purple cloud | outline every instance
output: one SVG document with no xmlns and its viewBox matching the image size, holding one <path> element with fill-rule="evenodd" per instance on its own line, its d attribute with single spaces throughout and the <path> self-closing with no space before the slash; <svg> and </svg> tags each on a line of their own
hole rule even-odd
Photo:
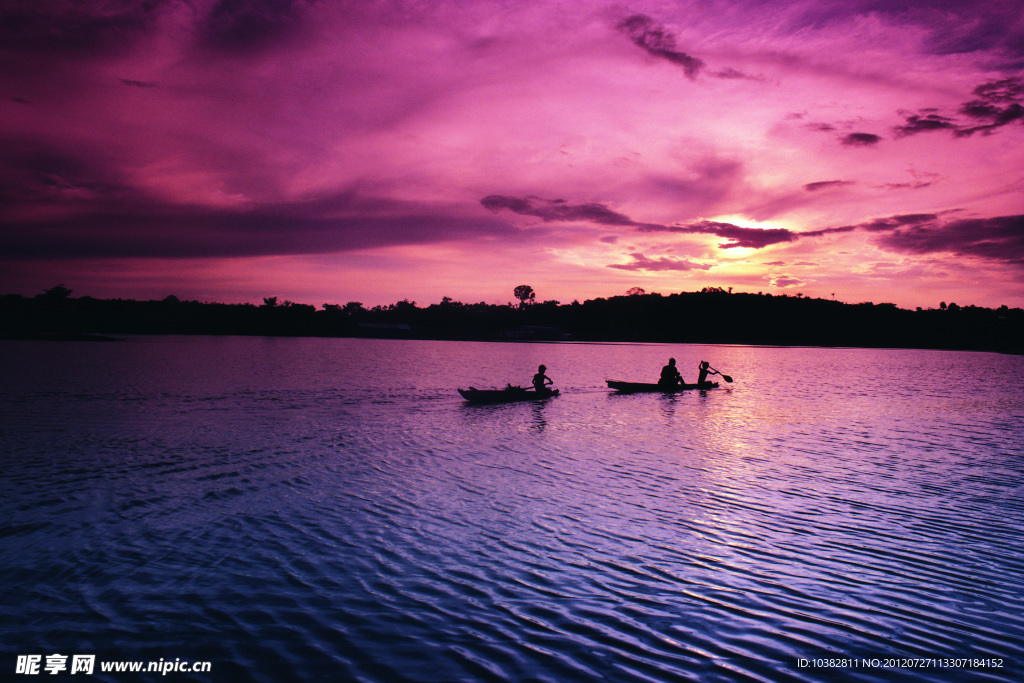
<svg viewBox="0 0 1024 683">
<path fill-rule="evenodd" d="M 859 231 L 880 234 L 876 243 L 890 250 L 913 254 L 944 253 L 977 257 L 996 262 L 1024 265 L 1024 215 L 958 220 L 942 223 L 938 214 L 905 214 L 870 220 L 859 224 L 797 233 L 796 237 L 816 237 L 832 234 Z"/>
<path fill-rule="evenodd" d="M 953 120 L 935 113 L 930 110 L 925 110 L 918 114 L 905 114 L 905 123 L 894 129 L 897 137 L 905 137 L 925 132 L 930 132 L 940 130 L 948 130 L 955 131 L 960 128 Z"/>
<path fill-rule="evenodd" d="M 957 131 L 958 136 L 968 136 L 978 132 L 987 134 L 998 128 L 1014 122 L 1024 120 L 1024 105 L 1020 104 L 1024 96 L 1024 80 L 1017 78 L 1009 78 L 987 83 L 975 88 L 974 93 L 978 98 L 964 104 L 961 109 L 962 114 L 986 123 L 971 127 L 964 127 Z"/>
<path fill-rule="evenodd" d="M 641 232 L 664 232 L 678 234 L 712 234 L 726 239 L 717 246 L 721 249 L 742 248 L 761 249 L 774 244 L 793 242 L 801 239 L 856 232 L 887 233 L 878 242 L 889 249 L 919 253 L 943 251 L 978 256 L 992 260 L 1013 263 L 1024 263 L 1024 217 L 1016 216 L 990 219 L 964 220 L 940 225 L 938 214 L 902 214 L 878 218 L 852 225 L 798 232 L 782 228 L 759 229 L 740 226 L 724 222 L 704 220 L 678 225 L 665 225 L 637 222 L 600 204 L 571 205 L 561 200 L 545 200 L 533 197 L 523 199 L 492 194 L 481 202 L 495 212 L 504 209 L 524 215 L 536 216 L 545 221 L 584 221 L 598 224 L 634 227 Z M 608 266 L 628 270 L 690 270 L 704 266 L 680 259 L 650 259 L 640 254 L 632 254 L 633 263 Z M 810 185 L 825 187 L 846 183 L 842 181 L 827 181 Z M 615 241 L 606 236 L 601 241 L 609 243 Z"/>
<path fill-rule="evenodd" d="M 798 238 L 798 234 L 783 228 L 766 229 L 748 228 L 728 223 L 703 220 L 684 226 L 671 226 L 668 231 L 675 232 L 706 234 L 712 234 L 730 240 L 718 245 L 722 250 L 737 247 L 758 249 L 778 243 L 792 241 Z"/>
<path fill-rule="evenodd" d="M 883 139 L 879 136 L 871 133 L 856 132 L 841 138 L 842 145 L 857 147 L 865 147 L 877 145 Z"/>
<path fill-rule="evenodd" d="M 664 27 L 648 16 L 637 14 L 625 19 L 618 25 L 618 29 L 627 35 L 633 43 L 655 57 L 666 60 L 682 67 L 689 78 L 693 79 L 704 66 L 703 61 L 676 49 L 676 38 Z"/>
<path fill-rule="evenodd" d="M 984 122 L 976 126 L 963 127 L 956 131 L 956 135 L 963 137 L 977 133 L 990 133 L 997 128 L 1009 125 L 1017 121 L 1024 121 L 1024 106 L 1021 102 L 1024 97 L 1024 80 L 1017 78 L 1008 78 L 995 81 L 991 81 L 975 88 L 974 93 L 977 98 L 965 103 L 961 109 L 961 113 L 976 120 Z"/>
<path fill-rule="evenodd" d="M 256 52 L 286 42 L 300 34 L 305 24 L 305 15 L 309 3 L 305 0 L 219 0 L 210 12 L 200 33 L 200 42 L 206 49 L 241 54 Z"/>
<path fill-rule="evenodd" d="M 498 195 L 490 195 L 480 200 L 483 206 L 495 212 L 505 209 L 518 214 L 537 217 L 546 222 L 558 221 L 563 222 L 582 221 L 606 225 L 633 226 L 640 225 L 624 215 L 613 211 L 602 205 L 594 203 L 578 205 L 569 205 L 563 200 L 547 200 L 533 196 L 522 198 Z"/>
<path fill-rule="evenodd" d="M 815 192 L 824 189 L 854 184 L 852 181 L 845 181 L 838 180 L 834 181 L 822 181 L 805 184 L 803 187 L 807 192 Z"/>
<path fill-rule="evenodd" d="M 1024 122 L 1024 81 L 1020 78 L 1007 78 L 989 82 L 978 86 L 972 92 L 977 98 L 961 105 L 960 113 L 982 123 L 968 125 L 962 124 L 951 118 L 937 114 L 933 109 L 923 110 L 917 114 L 905 114 L 906 124 L 894 128 L 898 138 L 921 133 L 942 130 L 951 130 L 956 137 L 968 137 L 976 133 L 990 134 L 997 129 L 1015 122 Z"/>
<path fill-rule="evenodd" d="M 763 80 L 762 77 L 751 76 L 733 68 L 729 67 L 730 68 L 721 69 L 711 74 L 715 78 L 730 80 L 737 80 L 741 79 L 748 80 Z"/>
<path fill-rule="evenodd" d="M 770 229 L 747 228 L 728 223 L 703 220 L 684 225 L 666 225 L 638 222 L 601 204 L 594 203 L 578 205 L 567 204 L 564 200 L 547 200 L 536 197 L 519 198 L 500 195 L 491 195 L 481 200 L 482 204 L 493 211 L 509 210 L 519 214 L 538 217 L 545 221 L 582 221 L 605 225 L 634 227 L 643 232 L 665 232 L 683 234 L 713 234 L 727 239 L 718 246 L 723 249 L 742 247 L 759 249 L 776 243 L 794 241 L 799 235 L 789 230 L 780 228 Z"/>
<path fill-rule="evenodd" d="M 938 219 L 937 214 L 905 214 L 876 219 L 855 225 L 855 229 L 871 232 L 891 231 L 901 227 L 910 226 L 920 226 L 928 224 Z"/>
<path fill-rule="evenodd" d="M 96 8 L 84 3 L 7 3 L 0 18 L 0 44 L 29 52 L 86 56 L 91 55 L 101 56 L 113 54 L 157 28 L 162 8 L 159 3 L 118 3 Z"/>
<path fill-rule="evenodd" d="M 983 219 L 963 219 L 941 225 L 925 222 L 894 230 L 879 240 L 881 245 L 896 251 L 920 254 L 944 252 L 1024 266 L 1024 214 Z"/>
<path fill-rule="evenodd" d="M 466 214 L 462 209 L 362 196 L 354 192 L 342 192 L 304 199 L 264 205 L 222 207 L 182 204 L 159 200 L 116 185 L 80 185 L 61 178 L 43 179 L 34 193 L 23 192 L 0 213 L 0 250 L 7 258 L 99 257 L 163 257 L 176 258 L 331 253 L 387 246 L 437 243 L 455 240 L 522 239 L 522 232 L 502 221 L 481 221 L 479 216 Z M 36 216 L 37 199 L 63 197 L 61 214 L 45 211 Z"/>
<path fill-rule="evenodd" d="M 903 190 L 910 189 L 917 190 L 929 187 L 934 183 L 931 181 L 912 181 L 914 182 L 894 183 L 887 183 L 882 185 L 876 186 L 882 189 L 897 190 Z"/>
<path fill-rule="evenodd" d="M 131 87 L 146 88 L 150 88 L 157 87 L 156 83 L 137 80 L 131 79 L 123 78 L 119 80 L 125 85 Z"/>
<path fill-rule="evenodd" d="M 708 270 L 713 266 L 693 262 L 688 260 L 671 257 L 662 257 L 654 259 L 649 258 L 642 254 L 634 252 L 628 255 L 634 260 L 630 263 L 622 264 L 611 264 L 606 267 L 630 271 L 673 271 Z"/>
<path fill-rule="evenodd" d="M 842 227 L 821 229 L 796 233 L 797 238 L 812 237 L 818 237 L 831 234 L 837 234 L 853 232 L 859 229 L 857 226 L 844 226 Z"/>
<path fill-rule="evenodd" d="M 804 285 L 804 281 L 798 278 L 788 275 L 778 275 L 771 278 L 771 285 L 781 288 Z"/>
<path fill-rule="evenodd" d="M 906 214 L 874 219 L 857 224 L 795 233 L 798 238 L 811 237 L 818 237 L 826 235 L 848 233 L 856 231 L 877 232 L 891 231 L 902 227 L 924 225 L 938 219 L 936 214 Z"/>
<path fill-rule="evenodd" d="M 912 0 L 900 3 L 893 3 L 886 0 L 850 0 L 840 3 L 808 3 L 788 16 L 789 30 L 795 34 L 817 27 L 837 24 L 852 15 L 879 17 L 884 21 L 903 26 L 924 36 L 924 47 L 932 53 L 940 55 L 996 52 L 1003 55 L 1007 63 L 1019 65 L 1024 53 L 1024 30 L 1020 27 L 1020 7 L 1011 2 L 956 2 L 945 0 Z M 759 10 L 765 5 L 755 5 Z"/>
</svg>

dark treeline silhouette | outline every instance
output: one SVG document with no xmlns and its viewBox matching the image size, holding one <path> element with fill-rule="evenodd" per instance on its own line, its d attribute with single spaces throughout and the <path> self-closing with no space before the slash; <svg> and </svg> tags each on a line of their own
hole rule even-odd
<svg viewBox="0 0 1024 683">
<path fill-rule="evenodd" d="M 906 310 L 889 303 L 849 303 L 798 296 L 732 293 L 718 288 L 667 295 L 632 290 L 629 295 L 561 304 L 555 300 L 532 304 L 533 298 L 521 298 L 517 305 L 465 304 L 446 297 L 440 303 L 421 307 L 408 300 L 366 309 L 360 302 L 315 306 L 267 298 L 262 305 L 185 302 L 172 295 L 158 302 L 71 296 L 70 290 L 60 284 L 32 298 L 12 294 L 0 296 L 0 337 L 31 339 L 87 339 L 120 334 L 172 334 L 334 336 L 468 340 L 553 340 L 716 343 L 769 345 L 891 347 L 982 350 L 1024 354 L 1024 309 L 1003 306 L 997 309 L 941 303 L 937 309 Z"/>
</svg>

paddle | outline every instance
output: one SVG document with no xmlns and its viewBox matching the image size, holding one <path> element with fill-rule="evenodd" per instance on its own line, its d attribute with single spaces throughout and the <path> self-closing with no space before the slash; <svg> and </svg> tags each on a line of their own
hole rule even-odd
<svg viewBox="0 0 1024 683">
<path fill-rule="evenodd" d="M 731 376 L 724 374 L 712 367 L 708 366 L 710 370 L 714 371 L 718 374 L 728 383 L 733 383 L 733 379 Z"/>
</svg>

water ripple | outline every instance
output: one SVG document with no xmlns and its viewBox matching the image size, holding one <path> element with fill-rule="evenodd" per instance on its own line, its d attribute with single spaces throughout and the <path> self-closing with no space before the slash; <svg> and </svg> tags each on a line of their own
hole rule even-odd
<svg viewBox="0 0 1024 683">
<path fill-rule="evenodd" d="M 13 653 L 97 651 L 112 659 L 207 658 L 230 677 L 249 680 L 582 680 L 817 681 L 821 672 L 798 668 L 797 658 L 819 656 L 999 657 L 1024 664 L 1024 555 L 1018 545 L 1024 523 L 1024 397 L 1010 380 L 963 397 L 947 389 L 968 382 L 948 354 L 882 351 L 672 347 L 672 356 L 712 357 L 739 376 L 727 392 L 618 396 L 602 388 L 603 375 L 640 362 L 656 367 L 670 349 L 658 346 L 506 345 L 501 363 L 489 359 L 495 346 L 334 340 L 238 340 L 223 344 L 197 339 L 181 359 L 157 344 L 127 345 L 119 357 L 97 348 L 90 363 L 20 357 L 0 384 L 6 498 L 0 501 L 0 564 L 4 567 L 7 625 L 0 630 Z M 466 406 L 452 389 L 481 379 L 451 374 L 459 367 L 499 378 L 509 358 L 560 369 L 561 397 L 541 404 Z M 901 367 L 912 358 L 924 371 L 918 383 L 893 390 L 862 371 Z M 976 353 L 971 364 L 998 378 L 1022 377 L 1020 360 Z M 971 671 L 972 680 L 1012 681 L 1017 670 Z M 907 680 L 944 680 L 942 671 L 901 670 Z M 857 670 L 841 680 L 883 680 L 879 673 Z M 799 382 L 778 370 L 802 367 Z M 348 381 L 334 387 L 328 371 Z"/>
</svg>

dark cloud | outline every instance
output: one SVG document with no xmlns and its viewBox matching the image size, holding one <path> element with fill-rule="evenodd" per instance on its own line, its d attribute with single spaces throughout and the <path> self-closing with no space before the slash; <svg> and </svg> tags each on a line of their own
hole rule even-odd
<svg viewBox="0 0 1024 683">
<path fill-rule="evenodd" d="M 895 190 L 918 189 L 923 189 L 931 186 L 934 182 L 926 181 L 913 181 L 915 182 L 895 183 L 889 183 L 877 186 L 882 189 Z"/>
<path fill-rule="evenodd" d="M 786 229 L 779 228 L 769 229 L 748 228 L 728 223 L 704 220 L 681 226 L 669 226 L 665 229 L 671 232 L 698 234 L 713 234 L 729 240 L 718 245 L 720 249 L 738 248 L 748 248 L 759 249 L 773 244 L 792 241 L 798 238 L 798 234 Z M 641 230 L 651 230 L 646 227 Z"/>
<path fill-rule="evenodd" d="M 923 110 L 916 114 L 904 114 L 906 123 L 894 129 L 898 138 L 921 133 L 942 130 L 948 130 L 958 137 L 969 137 L 976 133 L 989 134 L 1001 127 L 1017 122 L 1024 122 L 1024 81 L 1020 78 L 1007 78 L 986 83 L 976 87 L 973 92 L 976 98 L 965 103 L 960 107 L 959 113 L 971 119 L 971 123 L 966 124 L 949 117 L 939 115 L 933 110 Z"/>
<path fill-rule="evenodd" d="M 155 28 L 160 14 L 168 3 L 157 0 L 142 3 L 126 2 L 122 3 L 92 2 L 88 0 L 49 0 L 45 2 L 15 1 L 5 2 L 0 10 L 0 45 L 31 53 L 51 53 L 83 56 L 116 54 Z"/>
<path fill-rule="evenodd" d="M 908 226 L 921 226 L 933 223 L 938 219 L 938 215 L 934 214 L 904 214 L 888 217 L 875 219 L 854 226 L 856 229 L 871 232 L 878 232 L 889 231 Z"/>
<path fill-rule="evenodd" d="M 1024 97 L 1024 81 L 1019 78 L 1007 78 L 986 83 L 975 88 L 974 94 L 983 101 L 989 103 L 999 103 L 1008 104 L 1018 102 Z"/>
<path fill-rule="evenodd" d="M 480 200 L 483 206 L 495 212 L 505 209 L 521 215 L 535 216 L 546 222 L 568 222 L 579 221 L 618 226 L 636 226 L 640 225 L 624 215 L 613 211 L 600 204 L 569 205 L 563 200 L 547 200 L 533 196 L 522 198 L 498 195 L 491 195 Z"/>
<path fill-rule="evenodd" d="M 482 204 L 493 211 L 509 210 L 519 214 L 538 217 L 545 221 L 582 221 L 605 225 L 633 227 L 642 232 L 664 232 L 682 234 L 713 234 L 727 239 L 718 247 L 725 249 L 738 247 L 759 248 L 796 239 L 797 233 L 784 229 L 766 229 L 748 228 L 727 223 L 703 220 L 684 225 L 667 225 L 637 222 L 600 204 L 571 205 L 561 200 L 546 200 L 536 197 L 519 198 L 500 195 L 492 195 L 480 200 Z"/>
<path fill-rule="evenodd" d="M 611 264 L 606 267 L 630 271 L 673 271 L 708 270 L 713 266 L 706 264 L 700 264 L 688 260 L 671 257 L 662 257 L 654 259 L 648 258 L 644 254 L 635 252 L 628 255 L 632 258 L 632 263 L 620 264 Z"/>
<path fill-rule="evenodd" d="M 149 82 L 123 78 L 119 80 L 125 85 L 131 87 L 146 88 L 151 88 L 156 87 L 156 83 Z"/>
<path fill-rule="evenodd" d="M 957 136 L 968 136 L 978 132 L 989 133 L 998 128 L 1024 119 L 1024 106 L 1021 102 L 1024 98 L 1024 80 L 1017 78 L 1008 78 L 987 83 L 975 88 L 974 95 L 978 98 L 964 104 L 961 108 L 961 113 L 973 119 L 983 121 L 980 125 L 963 127 L 957 131 Z"/>
<path fill-rule="evenodd" d="M 818 237 L 833 234 L 849 233 L 854 231 L 881 232 L 891 231 L 901 227 L 923 225 L 930 223 L 938 218 L 936 214 L 906 214 L 874 219 L 858 224 L 796 233 L 797 238 Z"/>
<path fill-rule="evenodd" d="M 42 183 L 34 198 L 18 192 L 19 200 L 0 209 L 0 252 L 7 258 L 157 257 L 178 258 L 330 253 L 396 245 L 427 244 L 456 240 L 523 239 L 521 233 L 503 221 L 484 221 L 455 209 L 360 196 L 352 191 L 296 201 L 230 208 L 175 204 L 139 194 L 126 187 L 47 187 Z M 51 196 L 64 194 L 60 213 L 36 208 L 52 206 Z M 40 192 L 49 194 L 38 201 Z"/>
<path fill-rule="evenodd" d="M 1018 69 L 1024 62 L 1024 30 L 1020 23 L 1020 5 L 1014 2 L 962 2 L 955 0 L 928 0 L 921 3 L 915 14 L 921 17 L 921 25 L 930 25 L 931 33 L 930 47 L 936 54 L 957 54 L 985 52 L 1000 57 L 1010 64 L 1016 63 Z"/>
<path fill-rule="evenodd" d="M 102 161 L 86 146 L 75 150 L 68 145 L 59 145 L 28 137 L 14 137 L 0 134 L 0 217 L 4 208 L 11 210 L 49 201 L 54 205 L 61 206 L 68 200 L 95 196 L 116 197 L 125 190 L 125 182 L 120 173 Z"/>
<path fill-rule="evenodd" d="M 858 231 L 878 234 L 877 243 L 887 249 L 900 252 L 921 254 L 943 252 L 957 255 L 977 257 L 996 262 L 1024 265 L 1024 215 L 958 220 L 944 222 L 939 214 L 903 214 L 869 220 L 858 224 L 797 233 L 796 237 L 805 238 Z"/>
<path fill-rule="evenodd" d="M 516 213 L 538 217 L 545 221 L 583 221 L 597 224 L 631 227 L 641 232 L 662 232 L 676 234 L 709 234 L 723 238 L 720 249 L 742 248 L 761 249 L 776 244 L 853 232 L 877 233 L 881 246 L 898 251 L 921 253 L 944 251 L 1012 263 L 1024 263 L 1024 216 L 942 222 L 939 214 L 926 213 L 902 214 L 872 219 L 856 224 L 799 232 L 781 228 L 750 228 L 724 222 L 704 220 L 683 224 L 666 225 L 637 222 L 600 204 L 571 205 L 561 200 L 544 200 L 533 196 L 523 199 L 499 195 L 492 195 L 481 200 L 483 205 L 495 211 L 510 210 Z M 651 259 L 634 252 L 632 263 L 609 266 L 629 270 L 685 270 L 704 267 L 686 260 L 669 258 Z M 828 181 L 810 184 L 826 187 L 842 184 L 846 181 Z M 615 241 L 615 236 L 604 236 L 601 241 L 611 243 Z"/>
<path fill-rule="evenodd" d="M 208 48 L 231 53 L 247 53 L 261 50 L 292 39 L 301 34 L 306 16 L 307 2 L 300 0 L 219 0 L 210 12 L 201 33 L 201 43 Z"/>
<path fill-rule="evenodd" d="M 999 56 L 1010 64 L 1020 66 L 1024 55 L 1024 28 L 1020 24 L 1020 4 L 1012 1 L 966 2 L 962 0 L 911 0 L 896 3 L 889 0 L 845 0 L 838 3 L 806 3 L 801 11 L 794 11 L 789 15 L 790 31 L 800 34 L 808 28 L 839 24 L 857 16 L 880 18 L 884 21 L 910 28 L 923 36 L 925 48 L 935 54 L 986 53 L 984 57 Z"/>
<path fill-rule="evenodd" d="M 896 251 L 920 254 L 943 252 L 964 256 L 979 257 L 988 260 L 1024 266 L 1024 214 L 980 219 L 964 219 L 942 224 L 927 222 L 897 229 L 882 237 L 879 242 L 882 246 Z"/>
<path fill-rule="evenodd" d="M 825 189 L 844 186 L 854 184 L 852 181 L 845 181 L 837 180 L 835 181 L 822 181 L 805 184 L 803 187 L 807 192 L 814 192 Z"/>
<path fill-rule="evenodd" d="M 0 6 L 0 45 L 27 53 L 82 56 L 103 56 L 125 53 L 140 44 L 160 28 L 162 17 L 181 8 L 182 4 L 176 0 L 148 0 L 144 2 L 108 2 L 101 0 L 12 0 Z M 196 16 L 195 36 L 199 45 L 210 50 L 244 53 L 276 44 L 300 34 L 311 0 L 217 0 L 204 15 L 200 4 L 191 7 Z"/>
<path fill-rule="evenodd" d="M 853 132 L 845 135 L 839 138 L 840 143 L 846 146 L 855 147 L 868 147 L 876 145 L 883 139 L 876 134 L 861 132 Z M 807 124 L 804 127 L 810 130 L 818 132 L 833 132 L 838 130 L 837 126 L 827 123 L 816 122 Z"/>
<path fill-rule="evenodd" d="M 843 226 L 843 227 L 819 229 L 820 230 L 807 231 L 796 233 L 797 238 L 808 237 L 818 237 L 831 234 L 849 233 L 857 230 L 858 226 Z"/>
<path fill-rule="evenodd" d="M 901 138 L 929 132 L 948 131 L 957 137 L 968 137 L 976 133 L 989 134 L 999 128 L 1017 122 L 1024 122 L 1024 78 L 1012 77 L 988 82 L 978 86 L 972 91 L 975 98 L 961 105 L 957 113 L 968 121 L 953 115 L 946 115 L 933 108 L 922 109 L 916 112 L 901 111 L 904 122 L 893 129 L 895 136 Z M 841 137 L 840 144 L 853 147 L 870 147 L 878 144 L 882 139 L 879 135 L 863 132 L 854 132 Z M 825 123 L 812 123 L 805 126 L 809 129 L 821 132 L 830 132 L 836 130 L 835 126 Z"/>
<path fill-rule="evenodd" d="M 763 82 L 766 79 L 762 76 L 755 76 L 744 73 L 734 68 L 729 67 L 708 74 L 714 78 L 730 80 L 747 80 Z"/>
<path fill-rule="evenodd" d="M 863 147 L 876 145 L 881 141 L 882 137 L 870 133 L 856 132 L 841 138 L 841 144 L 848 146 Z"/>
<path fill-rule="evenodd" d="M 940 130 L 948 130 L 955 131 L 959 129 L 958 125 L 951 119 L 926 110 L 918 114 L 905 114 L 905 124 L 898 126 L 894 129 L 897 137 L 904 137 L 925 132 L 930 132 Z"/>
<path fill-rule="evenodd" d="M 676 49 L 676 38 L 664 27 L 646 15 L 637 14 L 631 16 L 620 22 L 617 28 L 628 36 L 633 43 L 655 57 L 669 61 L 683 68 L 687 76 L 692 79 L 697 75 L 704 66 L 704 61 Z"/>
</svg>

